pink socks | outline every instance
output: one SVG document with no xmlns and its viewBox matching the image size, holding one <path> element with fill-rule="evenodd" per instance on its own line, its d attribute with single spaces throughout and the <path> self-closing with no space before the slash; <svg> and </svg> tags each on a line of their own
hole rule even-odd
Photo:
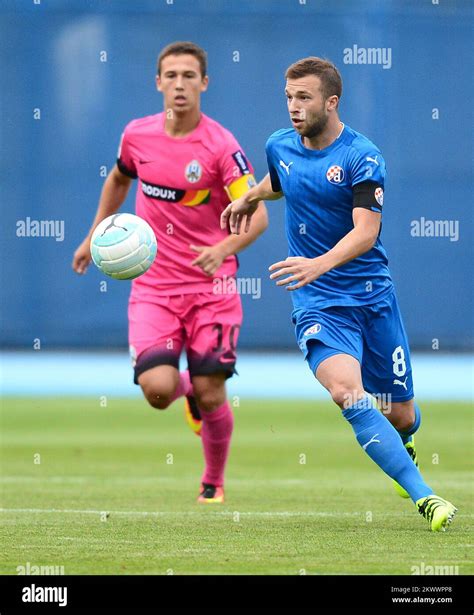
<svg viewBox="0 0 474 615">
<path fill-rule="evenodd" d="M 201 481 L 210 484 L 222 488 L 224 480 L 224 472 L 228 456 L 234 420 L 230 406 L 227 399 L 223 405 L 212 412 L 208 412 L 200 411 L 202 419 L 202 424 L 201 435 L 204 452 L 205 464 L 205 471 Z M 172 398 L 172 402 L 183 396 L 192 395 L 192 384 L 190 380 L 189 371 L 187 370 L 179 373 L 179 383 Z"/>
<path fill-rule="evenodd" d="M 229 451 L 234 419 L 230 406 L 227 399 L 223 405 L 212 412 L 207 412 L 201 411 L 203 422 L 201 434 L 206 465 L 205 471 L 201 481 L 204 483 L 212 484 L 217 487 L 222 487 L 224 482 L 224 472 Z"/>
</svg>

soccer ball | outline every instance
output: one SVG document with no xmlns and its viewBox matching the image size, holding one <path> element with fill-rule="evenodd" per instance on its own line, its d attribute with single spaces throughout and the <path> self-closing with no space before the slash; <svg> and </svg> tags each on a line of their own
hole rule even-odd
<svg viewBox="0 0 474 615">
<path fill-rule="evenodd" d="M 157 250 L 157 244 L 155 235 L 150 225 L 144 219 L 132 214 L 125 213 L 111 215 L 105 219 L 97 226 L 92 235 L 90 247 L 93 262 L 103 273 L 115 279 L 124 280 L 134 279 L 147 271 L 154 261 Z"/>
</svg>

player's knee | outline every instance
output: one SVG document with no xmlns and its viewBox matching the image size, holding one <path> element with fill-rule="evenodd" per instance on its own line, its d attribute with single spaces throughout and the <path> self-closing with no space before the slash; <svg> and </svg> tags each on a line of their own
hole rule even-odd
<svg viewBox="0 0 474 615">
<path fill-rule="evenodd" d="M 198 392 L 194 391 L 197 404 L 200 410 L 207 412 L 211 412 L 215 410 L 223 404 L 225 400 L 225 393 L 219 389 L 215 390 L 209 389 L 211 390 L 203 390 Z"/>
<path fill-rule="evenodd" d="M 410 430 L 412 428 L 415 421 L 415 412 L 412 400 L 405 402 L 393 403 L 390 409 L 390 412 L 387 416 L 394 427 L 399 431 L 405 432 Z"/>
<path fill-rule="evenodd" d="M 147 401 L 152 407 L 156 409 L 163 410 L 169 407 L 172 402 L 172 396 L 173 392 L 169 389 L 165 388 L 161 388 L 145 384 L 141 384 L 142 391 Z"/>
<path fill-rule="evenodd" d="M 342 383 L 336 383 L 328 389 L 334 402 L 342 409 L 346 409 L 350 407 L 356 403 L 362 396 L 364 394 L 363 390 L 360 390 L 356 387 L 352 386 Z"/>
<path fill-rule="evenodd" d="M 174 399 L 174 394 L 179 383 L 179 377 L 177 373 L 175 378 L 173 373 L 161 373 L 158 371 L 164 369 L 160 366 L 154 370 L 148 370 L 138 377 L 138 382 L 148 403 L 154 408 L 160 410 L 164 410 L 171 404 Z"/>
<path fill-rule="evenodd" d="M 408 432 L 413 426 L 414 422 L 414 417 L 403 417 L 398 420 L 396 428 L 400 431 L 404 432 Z"/>
</svg>

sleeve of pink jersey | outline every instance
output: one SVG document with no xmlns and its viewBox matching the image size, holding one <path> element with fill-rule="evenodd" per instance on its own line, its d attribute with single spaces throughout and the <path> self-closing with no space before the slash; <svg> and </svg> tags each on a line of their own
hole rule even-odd
<svg viewBox="0 0 474 615">
<path fill-rule="evenodd" d="M 219 159 L 219 164 L 223 186 L 228 187 L 234 182 L 244 175 L 249 175 L 253 177 L 253 167 L 246 157 L 242 149 L 236 139 L 231 133 L 227 133 L 224 146 Z"/>
<path fill-rule="evenodd" d="M 131 178 L 136 179 L 137 177 L 137 170 L 132 153 L 132 149 L 130 141 L 130 131 L 128 124 L 122 134 L 117 155 L 117 166 L 121 172 Z"/>
</svg>

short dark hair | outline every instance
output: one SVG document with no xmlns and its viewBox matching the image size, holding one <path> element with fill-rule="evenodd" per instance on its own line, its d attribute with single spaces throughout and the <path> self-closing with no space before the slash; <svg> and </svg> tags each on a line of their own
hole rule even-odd
<svg viewBox="0 0 474 615">
<path fill-rule="evenodd" d="M 291 65 L 287 70 L 285 74 L 286 79 L 298 79 L 308 75 L 314 75 L 320 77 L 323 95 L 325 99 L 336 94 L 341 99 L 342 91 L 342 78 L 337 68 L 332 62 L 318 57 L 311 56 L 300 60 Z"/>
<path fill-rule="evenodd" d="M 157 64 L 157 74 L 160 75 L 161 71 L 161 64 L 164 58 L 170 55 L 183 55 L 185 54 L 195 56 L 199 62 L 202 77 L 205 77 L 207 73 L 207 54 L 201 47 L 189 41 L 178 41 L 168 45 L 162 49 L 158 57 Z"/>
</svg>

